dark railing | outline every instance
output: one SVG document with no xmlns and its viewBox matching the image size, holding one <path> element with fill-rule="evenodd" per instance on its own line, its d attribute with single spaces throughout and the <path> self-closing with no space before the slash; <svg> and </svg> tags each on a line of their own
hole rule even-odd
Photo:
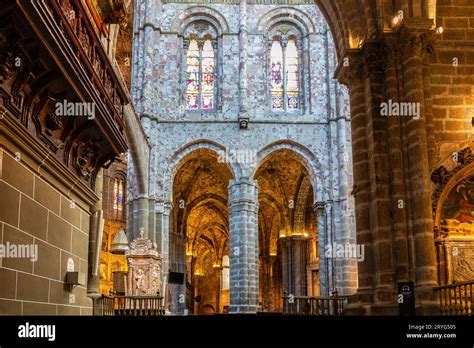
<svg viewBox="0 0 474 348">
<path fill-rule="evenodd" d="M 321 296 L 317 297 L 299 296 L 283 296 L 284 304 L 284 314 L 291 315 L 303 315 L 326 316 L 342 316 L 347 302 L 347 297 L 339 296 Z"/>
<path fill-rule="evenodd" d="M 470 281 L 468 282 L 456 283 L 439 287 L 435 289 L 439 296 L 442 315 L 461 316 L 465 315 L 470 316 L 474 314 L 473 301 L 474 303 L 474 292 L 473 294 L 474 281 Z"/>
<path fill-rule="evenodd" d="M 109 296 L 103 295 L 94 302 L 94 315 L 101 316 L 161 316 L 165 314 L 163 306 L 163 297 L 153 296 Z"/>
</svg>

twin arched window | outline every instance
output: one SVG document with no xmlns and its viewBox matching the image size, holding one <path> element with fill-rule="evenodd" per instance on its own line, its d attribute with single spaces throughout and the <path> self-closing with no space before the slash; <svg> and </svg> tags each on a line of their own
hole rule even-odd
<svg viewBox="0 0 474 348">
<path fill-rule="evenodd" d="M 215 108 L 216 90 L 216 52 L 215 48 L 217 32 L 212 26 L 205 22 L 198 21 L 190 25 L 185 31 L 186 67 L 186 79 L 185 100 L 186 110 L 211 110 Z M 271 102 L 272 111 L 292 112 L 301 109 L 300 74 L 299 51 L 295 35 L 296 29 L 291 27 L 287 24 L 283 24 L 274 29 L 279 35 L 274 36 L 270 51 L 270 68 L 268 72 Z"/>
<path fill-rule="evenodd" d="M 271 105 L 273 111 L 292 111 L 300 109 L 299 67 L 298 51 L 295 38 L 290 38 L 287 43 L 283 43 L 278 39 L 274 39 L 271 47 L 270 58 L 270 79 Z"/>
</svg>

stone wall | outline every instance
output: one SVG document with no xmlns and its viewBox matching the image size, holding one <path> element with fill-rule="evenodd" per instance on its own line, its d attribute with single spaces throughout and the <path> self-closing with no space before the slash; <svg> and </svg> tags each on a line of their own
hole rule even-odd
<svg viewBox="0 0 474 348">
<path fill-rule="evenodd" d="M 353 218 L 353 200 L 350 194 L 352 181 L 351 160 L 351 137 L 348 106 L 348 91 L 340 86 L 333 78 L 336 62 L 334 42 L 318 6 L 311 4 L 286 5 L 250 3 L 246 5 L 210 2 L 205 4 L 141 1 L 135 14 L 134 59 L 132 78 L 132 96 L 151 145 L 151 157 L 148 207 L 155 210 L 156 215 L 146 222 L 137 222 L 134 212 L 140 204 L 136 192 L 129 190 L 130 207 L 128 225 L 133 234 L 138 230 L 139 224 L 149 224 L 149 235 L 158 242 L 164 257 L 164 270 L 169 261 L 169 228 L 168 223 L 173 181 L 176 170 L 190 152 L 204 148 L 215 152 L 243 150 L 257 154 L 254 163 L 229 163 L 236 182 L 252 178 L 262 161 L 274 151 L 289 149 L 305 163 L 314 191 L 313 201 L 328 202 L 325 208 L 332 230 L 320 231 L 321 238 L 326 234 L 334 233 L 335 238 L 321 239 L 340 243 L 355 243 L 355 228 Z M 182 35 L 186 27 L 196 19 L 209 21 L 218 33 L 217 42 L 217 109 L 210 111 L 188 111 L 184 105 L 185 54 Z M 303 108 L 294 112 L 271 112 L 269 87 L 269 30 L 280 21 L 290 21 L 301 31 L 300 67 Z M 234 283 L 234 291 L 231 285 L 231 309 L 238 311 L 253 311 L 257 310 L 258 280 L 258 267 L 239 281 L 236 260 L 231 260 L 231 279 Z M 322 290 L 325 295 L 337 287 L 342 294 L 354 293 L 356 286 L 356 265 L 351 263 L 335 262 L 335 270 L 341 274 Z M 243 109 L 250 119 L 249 130 L 239 130 L 238 118 Z M 231 225 L 231 238 L 250 238 L 251 234 L 241 235 L 241 230 Z M 239 283 L 248 289 L 238 294 Z M 247 302 L 250 292 L 252 299 Z"/>
<path fill-rule="evenodd" d="M 43 154 L 44 158 L 36 157 L 37 153 L 27 149 L 18 141 L 20 137 L 14 139 L 2 132 L 2 141 L 0 145 L 0 236 L 0 245 L 32 245 L 37 246 L 37 259 L 34 263 L 30 258 L 0 258 L 0 315 L 8 314 L 15 315 L 92 315 L 92 302 L 87 296 L 87 284 L 82 284 L 71 290 L 64 284 L 69 260 L 74 262 L 74 271 L 78 271 L 87 280 L 88 269 L 89 223 L 90 216 L 88 212 L 90 201 L 84 197 L 83 186 L 74 187 L 73 175 L 60 179 L 52 173 L 54 160 L 47 161 L 47 152 Z M 2 120 L 15 121 L 6 113 Z M 95 196 L 90 190 L 86 193 L 91 198 Z M 28 146 L 35 147 L 34 140 Z"/>
<path fill-rule="evenodd" d="M 444 27 L 443 34 L 438 35 L 435 46 L 435 50 L 431 58 L 430 68 L 431 72 L 431 92 L 433 119 L 433 133 L 436 146 L 432 151 L 435 155 L 431 165 L 441 162 L 459 148 L 459 144 L 469 139 L 472 131 L 472 119 L 474 115 L 474 58 L 474 49 L 472 45 L 474 38 L 474 4 L 470 1 L 458 0 L 454 1 L 438 0 L 437 13 L 437 24 Z"/>
</svg>

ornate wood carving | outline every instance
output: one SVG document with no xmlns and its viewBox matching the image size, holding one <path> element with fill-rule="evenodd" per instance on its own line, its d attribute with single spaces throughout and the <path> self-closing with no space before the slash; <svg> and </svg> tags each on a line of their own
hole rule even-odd
<svg viewBox="0 0 474 348">
<path fill-rule="evenodd" d="M 26 2 L 15 2 L 0 8 L 0 17 L 9 20 L 0 20 L 0 103 L 54 155 L 60 160 L 90 187 L 94 186 L 96 174 L 99 168 L 109 162 L 127 149 L 124 132 L 123 105 L 128 103 L 128 96 L 114 70 L 87 15 L 82 2 L 63 0 L 40 1 L 34 0 Z M 58 114 L 56 106 L 63 101 L 70 103 L 87 103 L 94 106 L 94 117 L 89 118 L 84 115 Z M 55 52 L 54 57 L 48 52 Z"/>
</svg>

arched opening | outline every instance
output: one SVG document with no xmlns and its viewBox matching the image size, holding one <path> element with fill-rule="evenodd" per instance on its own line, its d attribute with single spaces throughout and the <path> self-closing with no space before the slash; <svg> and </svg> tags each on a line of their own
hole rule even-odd
<svg viewBox="0 0 474 348">
<path fill-rule="evenodd" d="M 265 311 L 283 311 L 283 295 L 306 296 L 314 296 L 319 295 L 319 280 L 317 224 L 316 217 L 312 210 L 313 204 L 313 189 L 308 170 L 299 155 L 289 149 L 280 149 L 271 153 L 263 160 L 255 174 L 259 187 L 259 294 L 260 310 Z"/>
<path fill-rule="evenodd" d="M 220 162 L 216 153 L 210 150 L 202 149 L 189 153 L 179 164 L 173 180 L 171 221 L 170 242 L 170 263 L 171 271 L 184 274 L 184 284 L 178 284 L 170 285 L 173 312 L 177 313 L 202 314 L 221 313 L 226 311 L 229 305 L 229 292 L 228 279 L 229 231 L 227 202 L 228 198 L 227 188 L 229 180 L 234 177 L 231 171 L 225 164 Z"/>
</svg>

